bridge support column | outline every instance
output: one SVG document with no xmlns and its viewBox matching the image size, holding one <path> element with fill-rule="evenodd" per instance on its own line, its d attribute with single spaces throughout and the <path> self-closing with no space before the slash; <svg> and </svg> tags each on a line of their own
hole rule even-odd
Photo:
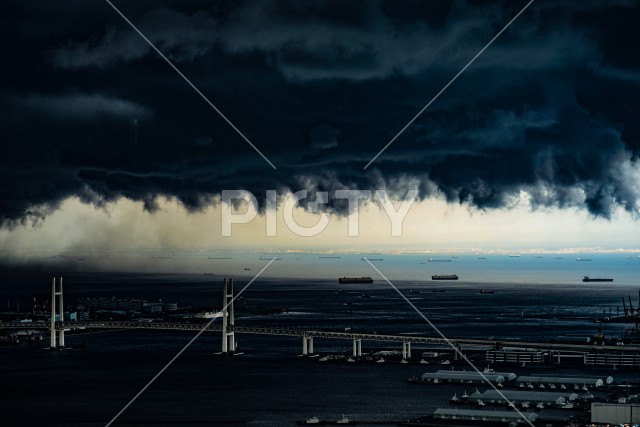
<svg viewBox="0 0 640 427">
<path fill-rule="evenodd" d="M 314 339 L 313 337 L 309 337 L 308 340 L 308 350 L 309 354 L 313 354 L 314 352 Z"/>
<path fill-rule="evenodd" d="M 64 319 L 63 296 L 63 287 L 62 276 L 59 279 L 59 312 L 60 322 L 64 323 Z M 58 332 L 59 334 L 58 341 L 58 345 L 61 349 L 65 347 L 65 333 L 64 328 L 60 328 Z"/>
<path fill-rule="evenodd" d="M 353 357 L 357 357 L 357 342 L 358 340 L 354 338 L 353 341 L 352 355 Z"/>
<path fill-rule="evenodd" d="M 51 291 L 52 289 L 50 306 L 51 310 L 50 331 L 50 348 L 54 350 L 57 346 L 56 331 L 55 327 L 56 313 L 56 280 L 54 276 L 52 279 Z"/>
<path fill-rule="evenodd" d="M 233 285 L 233 279 L 229 278 L 224 278 L 223 295 L 222 324 L 222 354 L 234 353 L 236 348 L 234 330 L 234 307 L 233 300 L 234 296 Z"/>
<path fill-rule="evenodd" d="M 308 354 L 308 340 L 306 335 L 303 335 L 302 340 L 303 349 L 302 352 L 303 356 L 309 355 Z"/>
<path fill-rule="evenodd" d="M 411 342 L 407 342 L 407 358 L 410 359 L 412 355 L 411 354 Z"/>
<path fill-rule="evenodd" d="M 407 343 L 403 341 L 402 344 L 402 358 L 403 360 L 407 359 Z"/>
<path fill-rule="evenodd" d="M 357 356 L 362 356 L 362 341 L 363 340 L 359 339 L 357 341 Z"/>
<path fill-rule="evenodd" d="M 50 346 L 52 349 L 59 348 L 63 348 L 65 344 L 64 330 L 61 326 L 60 330 L 56 328 L 56 316 L 59 316 L 60 322 L 64 323 L 64 317 L 63 294 L 62 277 L 59 278 L 59 282 L 57 282 L 55 276 L 52 279 L 52 296 L 50 306 L 51 310 L 50 331 Z M 56 305 L 58 309 L 56 314 Z M 59 300 L 58 304 L 55 302 Z"/>
</svg>

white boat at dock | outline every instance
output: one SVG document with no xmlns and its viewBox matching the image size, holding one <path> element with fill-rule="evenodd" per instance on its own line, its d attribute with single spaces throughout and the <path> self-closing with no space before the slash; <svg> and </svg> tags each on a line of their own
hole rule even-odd
<svg viewBox="0 0 640 427">
<path fill-rule="evenodd" d="M 347 418 L 343 414 L 341 419 L 336 421 L 336 424 L 351 424 L 352 422 Z"/>
<path fill-rule="evenodd" d="M 203 319 L 212 319 L 222 317 L 222 312 L 202 312 L 198 313 L 193 313 L 186 314 L 182 317 L 184 318 Z"/>
<path fill-rule="evenodd" d="M 314 416 L 306 420 L 301 421 L 297 421 L 297 424 L 300 425 L 323 425 L 327 423 L 323 421 L 322 421 L 317 417 Z"/>
</svg>

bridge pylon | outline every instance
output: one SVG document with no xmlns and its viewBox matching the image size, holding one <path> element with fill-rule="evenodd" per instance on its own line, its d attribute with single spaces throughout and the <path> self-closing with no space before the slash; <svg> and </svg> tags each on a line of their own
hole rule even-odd
<svg viewBox="0 0 640 427">
<path fill-rule="evenodd" d="M 51 349 L 64 348 L 65 345 L 64 328 L 56 329 L 56 305 L 58 308 L 58 314 L 61 323 L 65 322 L 64 321 L 63 292 L 63 286 L 62 277 L 60 277 L 58 282 L 55 277 L 52 278 L 51 290 L 52 294 L 50 306 L 51 310 L 50 331 L 50 345 Z"/>
<path fill-rule="evenodd" d="M 234 331 L 235 322 L 234 313 L 234 303 L 233 278 L 224 278 L 223 295 L 222 324 L 222 354 L 234 353 L 236 349 L 236 345 Z"/>
</svg>

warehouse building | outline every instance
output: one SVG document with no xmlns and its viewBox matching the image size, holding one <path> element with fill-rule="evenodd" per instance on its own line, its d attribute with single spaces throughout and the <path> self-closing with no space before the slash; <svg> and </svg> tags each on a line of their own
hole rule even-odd
<svg viewBox="0 0 640 427">
<path fill-rule="evenodd" d="M 541 403 L 546 406 L 560 406 L 566 402 L 571 402 L 577 400 L 579 396 L 575 393 L 565 392 L 543 392 L 531 391 L 509 390 L 504 390 L 501 395 L 495 390 L 490 389 L 482 392 L 477 391 L 469 396 L 469 402 L 476 402 L 481 401 L 486 404 L 491 404 L 506 405 L 509 401 L 516 403 L 528 402 L 531 404 Z"/>
<path fill-rule="evenodd" d="M 514 411 L 499 411 L 485 410 L 463 409 L 459 409 L 439 408 L 434 412 L 433 417 L 437 419 L 458 420 L 472 420 L 492 422 L 511 423 L 526 423 L 525 419 L 516 412 Z M 533 412 L 525 412 L 523 414 L 529 422 L 533 423 L 537 417 L 537 414 Z"/>
<path fill-rule="evenodd" d="M 528 385 L 526 384 L 541 385 L 554 385 L 559 386 L 563 385 L 567 387 L 579 386 L 578 387 L 586 386 L 590 388 L 596 388 L 613 383 L 613 378 L 609 376 L 604 379 L 589 377 L 565 377 L 543 376 L 519 376 L 516 381 L 519 384 Z"/>
<path fill-rule="evenodd" d="M 591 423 L 598 426 L 617 425 L 640 424 L 640 405 L 636 404 L 599 403 L 591 403 Z"/>
<path fill-rule="evenodd" d="M 505 377 L 498 373 L 490 373 L 492 372 L 483 373 L 484 377 L 477 372 L 473 371 L 450 371 L 442 370 L 434 373 L 426 373 L 422 375 L 421 380 L 425 382 L 437 384 L 440 383 L 458 383 L 481 384 L 486 383 L 485 378 L 495 384 L 502 383 L 505 381 Z"/>
<path fill-rule="evenodd" d="M 505 381 L 512 381 L 516 379 L 518 375 L 512 372 L 505 372 L 491 371 L 491 373 L 498 375 L 502 375 L 505 379 Z"/>
<path fill-rule="evenodd" d="M 515 364 L 519 365 L 526 364 L 532 364 L 536 365 L 545 363 L 545 353 L 538 351 L 522 351 L 500 350 L 491 350 L 486 352 L 485 358 L 487 363 L 496 364 Z"/>
<path fill-rule="evenodd" d="M 640 355 L 635 353 L 600 352 L 593 352 L 584 354 L 584 364 L 587 366 L 598 366 L 621 367 L 640 367 Z"/>
</svg>

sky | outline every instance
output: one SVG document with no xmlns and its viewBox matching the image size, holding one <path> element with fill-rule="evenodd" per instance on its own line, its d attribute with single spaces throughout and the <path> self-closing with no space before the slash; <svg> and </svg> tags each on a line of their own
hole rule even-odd
<svg viewBox="0 0 640 427">
<path fill-rule="evenodd" d="M 162 1 L 112 2 L 220 112 L 215 111 L 106 1 L 63 1 L 9 2 L 0 18 L 6 64 L 2 69 L 0 99 L 0 255 L 13 260 L 38 252 L 134 250 L 204 250 L 425 251 L 557 250 L 569 248 L 639 251 L 640 167 L 637 160 L 640 149 L 640 1 L 586 1 L 535 0 L 381 155 L 364 167 L 528 3 L 523 1 Z M 347 201 L 335 196 L 339 190 L 385 190 L 396 210 L 410 190 L 417 194 L 404 219 L 401 236 L 393 236 L 390 219 L 376 199 L 360 202 L 358 236 L 349 236 L 349 220 L 356 221 Z M 232 225 L 232 236 L 224 237 L 222 190 L 249 190 L 257 204 L 235 203 L 233 213 L 258 212 L 252 222 Z M 329 222 L 317 236 L 297 236 L 285 222 L 287 199 L 302 189 L 310 196 L 294 208 L 294 218 L 305 227 L 323 220 L 320 212 L 308 212 L 318 206 Z M 267 190 L 276 191 L 276 236 L 269 236 L 266 228 Z"/>
</svg>

